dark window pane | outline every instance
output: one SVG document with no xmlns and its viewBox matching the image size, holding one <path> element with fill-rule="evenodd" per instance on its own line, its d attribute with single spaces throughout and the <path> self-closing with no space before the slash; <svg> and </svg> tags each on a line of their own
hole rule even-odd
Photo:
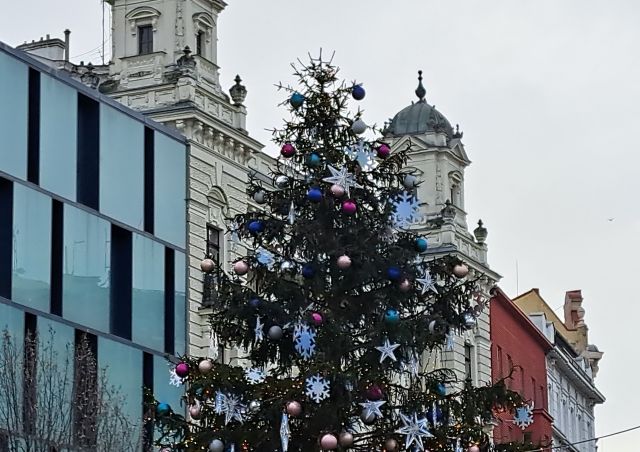
<svg viewBox="0 0 640 452">
<path fill-rule="evenodd" d="M 77 137 L 77 201 L 98 211 L 99 205 L 99 179 L 100 175 L 99 166 L 100 153 L 99 149 L 100 145 L 99 133 L 100 127 L 100 108 L 98 102 L 82 94 L 78 94 Z"/>
<path fill-rule="evenodd" d="M 2 144 L 0 148 L 0 170 L 26 181 L 27 171 L 27 146 L 28 90 L 28 66 L 0 50 L 0 137 L 2 137 Z"/>
<path fill-rule="evenodd" d="M 65 204 L 64 208 L 63 297 L 63 312 L 64 318 L 105 332 L 109 331 L 110 319 L 109 306 L 110 284 L 110 255 L 111 227 L 110 223 L 87 212 Z"/>
<path fill-rule="evenodd" d="M 13 224 L 12 300 L 47 313 L 50 306 L 51 246 L 51 215 L 52 203 L 49 197 L 20 184 L 14 184 Z"/>
<path fill-rule="evenodd" d="M 153 30 L 151 25 L 147 25 L 138 27 L 138 54 L 147 54 L 153 52 Z"/>
<path fill-rule="evenodd" d="M 186 353 L 186 318 L 187 312 L 185 282 L 186 260 L 184 254 L 176 251 L 175 254 L 175 307 L 175 346 L 174 353 L 177 355 L 182 355 Z"/>
<path fill-rule="evenodd" d="M 204 47 L 204 41 L 205 37 L 204 32 L 200 31 L 197 35 L 196 42 L 196 52 L 198 55 L 205 56 L 203 53 Z"/>
<path fill-rule="evenodd" d="M 45 74 L 41 74 L 40 107 L 40 186 L 72 201 L 76 201 L 76 168 L 77 130 L 78 96 L 76 90 Z"/>
</svg>

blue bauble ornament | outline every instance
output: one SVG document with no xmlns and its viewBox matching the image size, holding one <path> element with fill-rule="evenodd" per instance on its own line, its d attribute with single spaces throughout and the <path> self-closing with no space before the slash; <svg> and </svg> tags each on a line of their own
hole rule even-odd
<svg viewBox="0 0 640 452">
<path fill-rule="evenodd" d="M 253 308 L 257 308 L 260 306 L 261 302 L 261 300 L 257 297 L 252 297 L 249 301 L 249 305 Z"/>
<path fill-rule="evenodd" d="M 322 200 L 323 194 L 321 189 L 316 187 L 313 187 L 309 189 L 307 193 L 307 197 L 310 201 L 315 202 L 319 202 Z"/>
<path fill-rule="evenodd" d="M 386 323 L 393 324 L 397 323 L 399 320 L 399 314 L 397 310 L 393 309 L 388 309 L 385 314 L 385 315 L 384 319 Z"/>
<path fill-rule="evenodd" d="M 400 268 L 394 266 L 387 268 L 387 277 L 389 280 L 396 281 L 402 276 L 402 272 L 401 272 Z"/>
<path fill-rule="evenodd" d="M 364 99 L 366 93 L 365 92 L 364 88 L 360 85 L 354 85 L 352 89 L 352 97 L 356 100 L 360 100 Z"/>
<path fill-rule="evenodd" d="M 320 165 L 321 164 L 321 160 L 320 156 L 316 153 L 314 152 L 309 155 L 306 160 L 306 164 L 310 167 L 316 167 Z"/>
<path fill-rule="evenodd" d="M 442 383 L 438 383 L 436 386 L 436 393 L 439 395 L 444 397 L 446 394 L 446 386 Z"/>
<path fill-rule="evenodd" d="M 168 414 L 171 412 L 171 408 L 169 404 L 165 403 L 159 403 L 156 407 L 156 412 L 159 416 L 163 416 Z"/>
<path fill-rule="evenodd" d="M 301 273 L 303 277 L 309 279 L 314 277 L 315 273 L 315 268 L 310 264 L 305 264 L 302 269 Z"/>
<path fill-rule="evenodd" d="M 253 220 L 248 224 L 248 228 L 251 233 L 255 234 L 263 232 L 265 227 L 264 222 L 260 220 Z"/>
<path fill-rule="evenodd" d="M 294 92 L 291 97 L 289 101 L 291 105 L 292 106 L 297 109 L 298 108 L 304 103 L 305 97 L 305 96 L 297 92 Z"/>
<path fill-rule="evenodd" d="M 415 248 L 418 252 L 422 252 L 426 251 L 428 247 L 428 243 L 426 238 L 421 237 L 417 237 L 415 241 Z"/>
</svg>

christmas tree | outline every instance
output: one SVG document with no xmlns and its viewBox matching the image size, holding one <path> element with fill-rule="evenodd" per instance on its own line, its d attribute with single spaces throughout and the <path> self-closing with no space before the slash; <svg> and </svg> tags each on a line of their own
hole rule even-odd
<svg viewBox="0 0 640 452">
<path fill-rule="evenodd" d="M 190 414 L 185 418 L 160 401 L 150 401 L 150 411 L 158 432 L 157 444 L 166 450 L 209 451 L 305 452 L 321 450 L 360 451 L 476 451 L 490 447 L 487 425 L 496 412 L 512 411 L 525 404 L 521 397 L 507 389 L 504 381 L 478 389 L 446 369 L 426 370 L 425 357 L 444 347 L 450 337 L 474 326 L 481 307 L 473 303 L 480 289 L 464 263 L 454 256 L 431 257 L 426 240 L 410 230 L 420 214 L 415 193 L 420 179 L 406 168 L 408 149 L 392 151 L 383 139 L 367 141 L 364 135 L 379 133 L 365 124 L 360 110 L 350 114 L 348 102 L 365 98 L 363 85 L 339 81 L 337 68 L 330 62 L 312 58 L 309 64 L 293 66 L 300 85 L 297 89 L 281 85 L 292 118 L 273 134 L 281 154 L 273 171 L 273 186 L 264 186 L 252 176 L 247 194 L 263 208 L 230 219 L 231 239 L 250 251 L 232 263 L 228 275 L 207 258 L 202 263 L 203 271 L 215 276 L 217 287 L 211 322 L 212 333 L 223 346 L 238 350 L 241 358 L 227 365 L 196 357 L 184 357 L 174 370 L 185 386 L 184 401 Z M 503 445 L 500 450 L 523 450 L 519 444 Z"/>
</svg>

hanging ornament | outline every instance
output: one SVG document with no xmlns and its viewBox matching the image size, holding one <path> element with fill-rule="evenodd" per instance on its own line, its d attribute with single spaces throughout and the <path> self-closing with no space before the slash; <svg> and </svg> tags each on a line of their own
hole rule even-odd
<svg viewBox="0 0 640 452">
<path fill-rule="evenodd" d="M 169 404 L 165 403 L 159 403 L 156 407 L 156 414 L 159 416 L 164 416 L 170 413 L 171 412 L 171 408 Z"/>
<path fill-rule="evenodd" d="M 400 412 L 399 415 L 403 425 L 396 433 L 405 435 L 405 447 L 407 450 L 411 450 L 411 446 L 415 444 L 417 451 L 424 451 L 424 446 L 423 439 L 433 438 L 433 435 L 428 430 L 427 419 L 423 418 L 418 419 L 417 415 L 415 412 L 412 417 L 407 416 Z"/>
<path fill-rule="evenodd" d="M 357 118 L 352 124 L 351 128 L 353 132 L 357 135 L 361 135 L 362 134 L 366 131 L 368 127 L 365 123 L 361 118 Z"/>
<path fill-rule="evenodd" d="M 285 412 L 283 412 L 281 418 L 280 435 L 282 450 L 282 452 L 288 452 L 288 448 L 290 439 L 290 432 L 288 414 Z"/>
<path fill-rule="evenodd" d="M 394 353 L 396 349 L 400 347 L 400 344 L 394 344 L 390 343 L 389 339 L 387 337 L 381 346 L 374 347 L 381 353 L 379 362 L 382 364 L 388 357 L 393 361 L 398 361 Z"/>
<path fill-rule="evenodd" d="M 323 435 L 322 435 L 320 439 L 320 445 L 322 449 L 329 450 L 335 450 L 338 446 L 338 440 L 335 435 L 328 433 Z"/>
<path fill-rule="evenodd" d="M 196 420 L 200 418 L 202 413 L 201 412 L 201 408 L 199 404 L 195 404 L 197 405 L 192 405 L 189 409 L 189 413 L 190 417 Z"/>
<path fill-rule="evenodd" d="M 359 101 L 365 98 L 365 89 L 361 86 L 363 85 L 353 85 L 351 94 L 354 99 Z"/>
<path fill-rule="evenodd" d="M 383 398 L 384 394 L 382 389 L 379 385 L 375 384 L 372 384 L 367 388 L 366 395 L 368 399 L 373 401 L 377 401 Z"/>
<path fill-rule="evenodd" d="M 319 374 L 317 374 L 309 377 L 305 380 L 306 388 L 305 394 L 311 399 L 317 403 L 319 403 L 323 400 L 327 399 L 330 395 L 330 382 Z"/>
<path fill-rule="evenodd" d="M 296 109 L 303 105 L 305 98 L 305 96 L 300 93 L 296 92 L 294 92 L 291 96 L 289 100 L 290 105 L 294 108 Z"/>
<path fill-rule="evenodd" d="M 455 266 L 454 265 L 453 271 L 454 275 L 458 278 L 463 278 L 467 276 L 469 272 L 469 268 L 465 265 L 463 264 L 459 264 Z"/>
<path fill-rule="evenodd" d="M 441 320 L 437 319 L 436 319 L 429 321 L 428 329 L 431 334 L 437 335 L 444 334 L 446 330 L 447 326 L 445 322 Z"/>
<path fill-rule="evenodd" d="M 294 328 L 293 337 L 294 347 L 297 352 L 306 360 L 310 359 L 315 354 L 316 342 L 316 334 L 313 329 L 306 325 L 299 323 Z"/>
<path fill-rule="evenodd" d="M 281 327 L 277 325 L 275 325 L 269 328 L 268 334 L 269 338 L 273 340 L 279 340 L 281 339 L 283 335 L 283 331 Z"/>
<path fill-rule="evenodd" d="M 250 412 L 255 413 L 259 411 L 261 407 L 261 402 L 257 400 L 254 400 L 249 403 L 249 408 Z"/>
<path fill-rule="evenodd" d="M 530 426 L 534 422 L 533 415 L 533 410 L 534 406 L 533 401 L 531 404 L 522 406 L 516 408 L 516 413 L 512 422 L 523 430 Z"/>
<path fill-rule="evenodd" d="M 213 362 L 208 359 L 204 359 L 199 362 L 198 367 L 198 368 L 201 373 L 205 375 L 209 373 L 213 368 Z"/>
<path fill-rule="evenodd" d="M 289 178 L 284 175 L 280 175 L 275 178 L 275 184 L 277 188 L 284 189 L 288 187 L 290 182 Z"/>
<path fill-rule="evenodd" d="M 331 186 L 330 190 L 333 196 L 337 198 L 342 197 L 345 193 L 345 188 L 340 185 L 336 184 L 335 184 Z"/>
<path fill-rule="evenodd" d="M 464 317 L 463 315 L 464 323 L 465 327 L 469 329 L 470 329 L 476 326 L 477 320 L 473 313 L 471 312 L 465 312 Z"/>
<path fill-rule="evenodd" d="M 264 339 L 264 325 L 261 321 L 260 315 L 256 316 L 256 324 L 254 329 L 255 337 L 255 342 L 258 343 L 262 342 Z"/>
<path fill-rule="evenodd" d="M 209 451 L 212 452 L 224 452 L 224 444 L 221 440 L 217 439 L 215 439 L 210 442 L 209 447 Z"/>
<path fill-rule="evenodd" d="M 428 246 L 427 238 L 419 237 L 415 239 L 415 247 L 416 251 L 421 252 L 423 252 L 427 250 Z"/>
<path fill-rule="evenodd" d="M 473 444 L 469 446 L 468 451 L 469 452 L 480 452 L 480 449 L 478 445 L 474 444 Z"/>
<path fill-rule="evenodd" d="M 417 177 L 411 174 L 409 174 L 404 176 L 403 182 L 402 182 L 404 187 L 408 190 L 412 190 L 417 187 L 419 183 Z"/>
<path fill-rule="evenodd" d="M 344 188 L 347 196 L 350 196 L 350 188 L 363 188 L 363 186 L 357 183 L 356 179 L 354 174 L 350 173 L 346 167 L 344 167 L 339 170 L 329 165 L 328 168 L 331 174 L 331 176 L 323 178 L 322 180 L 329 183 L 340 186 Z"/>
<path fill-rule="evenodd" d="M 188 376 L 189 372 L 189 367 L 187 363 L 183 362 L 182 362 L 178 364 L 177 364 L 175 369 L 175 373 L 181 378 L 185 378 Z"/>
<path fill-rule="evenodd" d="M 305 264 L 302 269 L 301 273 L 304 278 L 309 279 L 313 278 L 315 275 L 315 269 L 313 265 L 311 264 Z"/>
<path fill-rule="evenodd" d="M 453 333 L 449 332 L 446 336 L 445 343 L 445 351 L 452 351 L 454 350 L 455 342 L 455 338 Z"/>
<path fill-rule="evenodd" d="M 398 195 L 392 202 L 393 208 L 391 216 L 392 225 L 397 229 L 408 229 L 413 224 L 419 221 L 419 203 L 417 198 L 411 193 L 405 191 Z"/>
<path fill-rule="evenodd" d="M 263 232 L 265 228 L 265 223 L 261 220 L 254 220 L 248 223 L 248 229 L 251 233 L 256 234 Z"/>
<path fill-rule="evenodd" d="M 180 387 L 184 383 L 183 378 L 179 377 L 176 373 L 175 368 L 170 371 L 170 373 L 169 384 L 176 387 Z"/>
<path fill-rule="evenodd" d="M 240 261 L 236 261 L 233 265 L 233 269 L 236 274 L 240 276 L 245 275 L 248 271 L 249 268 L 248 263 L 242 260 L 238 260 Z"/>
<path fill-rule="evenodd" d="M 422 295 L 425 295 L 428 291 L 432 291 L 433 293 L 438 294 L 438 292 L 430 273 L 426 269 L 423 277 L 415 280 L 421 286 L 420 291 Z"/>
<path fill-rule="evenodd" d="M 258 263 L 265 266 L 270 270 L 272 270 L 275 263 L 275 258 L 273 253 L 264 248 L 260 247 L 256 250 L 256 259 Z"/>
<path fill-rule="evenodd" d="M 289 401 L 286 405 L 286 412 L 290 415 L 295 417 L 300 416 L 302 412 L 302 408 L 301 404 L 297 401 Z"/>
<path fill-rule="evenodd" d="M 202 272 L 206 273 L 210 273 L 211 272 L 215 269 L 215 263 L 212 259 L 208 258 L 206 258 L 202 260 L 200 265 Z"/>
<path fill-rule="evenodd" d="M 442 424 L 444 419 L 444 415 L 442 409 L 434 402 L 428 409 L 426 413 L 427 418 L 433 427 L 437 427 Z"/>
<path fill-rule="evenodd" d="M 310 154 L 309 155 L 306 160 L 306 162 L 307 166 L 312 167 L 318 167 L 321 163 L 321 159 L 319 155 L 315 152 Z"/>
<path fill-rule="evenodd" d="M 296 268 L 295 263 L 291 262 L 293 261 L 283 261 L 280 266 L 280 268 L 281 272 L 286 273 L 294 273 Z"/>
<path fill-rule="evenodd" d="M 245 379 L 251 384 L 258 384 L 263 383 L 266 379 L 267 375 L 265 371 L 261 369 L 257 368 L 249 368 L 245 370 Z"/>
<path fill-rule="evenodd" d="M 385 314 L 384 319 L 387 324 L 395 324 L 399 322 L 399 314 L 397 310 L 393 309 L 388 309 Z"/>
<path fill-rule="evenodd" d="M 376 417 L 373 413 L 367 412 L 367 410 L 363 409 L 360 416 L 361 421 L 366 425 L 370 425 L 374 423 L 375 422 L 377 418 Z"/>
<path fill-rule="evenodd" d="M 404 279 L 400 282 L 399 287 L 400 291 L 405 293 L 410 291 L 411 287 L 411 284 L 409 280 L 408 279 Z"/>
<path fill-rule="evenodd" d="M 391 151 L 390 147 L 386 144 L 382 143 L 378 146 L 377 151 L 377 156 L 382 159 L 385 159 L 390 155 Z"/>
<path fill-rule="evenodd" d="M 390 438 L 385 441 L 384 446 L 385 452 L 397 452 L 399 447 L 398 443 L 395 439 L 391 438 Z"/>
<path fill-rule="evenodd" d="M 446 387 L 444 383 L 439 382 L 436 386 L 436 392 L 439 396 L 443 397 L 446 396 Z"/>
<path fill-rule="evenodd" d="M 347 200 L 342 203 L 342 210 L 345 214 L 352 215 L 356 213 L 357 208 L 356 203 L 352 200 Z"/>
<path fill-rule="evenodd" d="M 266 195 L 265 191 L 261 190 L 258 190 L 253 194 L 253 198 L 256 203 L 260 204 L 264 204 L 266 201 Z"/>
<path fill-rule="evenodd" d="M 352 446 L 354 441 L 354 438 L 352 433 L 348 432 L 341 432 L 339 436 L 339 440 L 338 438 L 339 443 L 343 448 L 347 448 Z"/>
<path fill-rule="evenodd" d="M 296 152 L 296 151 L 295 147 L 291 144 L 289 143 L 285 143 L 281 148 L 281 155 L 286 158 L 289 158 L 294 156 Z"/>
<path fill-rule="evenodd" d="M 377 418 L 382 417 L 383 415 L 380 409 L 382 405 L 386 404 L 386 401 L 371 401 L 367 400 L 366 402 L 360 404 L 363 408 L 363 413 L 367 419 L 371 415 Z"/>
<path fill-rule="evenodd" d="M 346 255 L 342 255 L 337 258 L 337 265 L 339 269 L 345 270 L 349 268 L 351 266 L 352 262 L 350 257 Z"/>
<path fill-rule="evenodd" d="M 292 200 L 290 207 L 288 215 L 288 223 L 291 225 L 293 225 L 295 221 L 296 217 L 295 205 L 293 201 Z"/>
<path fill-rule="evenodd" d="M 320 326 L 322 325 L 324 320 L 322 314 L 318 312 L 313 312 L 311 315 L 311 320 L 315 326 Z"/>
<path fill-rule="evenodd" d="M 402 275 L 402 272 L 400 268 L 395 266 L 392 266 L 387 269 L 387 278 L 392 281 L 396 281 L 399 280 Z"/>
<path fill-rule="evenodd" d="M 319 202 L 322 200 L 323 194 L 321 189 L 317 187 L 312 187 L 308 190 L 307 195 L 307 199 L 308 199 L 312 202 Z"/>
<path fill-rule="evenodd" d="M 345 148 L 345 152 L 353 161 L 357 162 L 361 169 L 365 171 L 369 171 L 375 169 L 378 163 L 375 159 L 375 153 L 371 149 L 370 145 L 360 138 L 356 144 L 356 145 Z"/>
<path fill-rule="evenodd" d="M 213 361 L 218 360 L 220 347 L 218 342 L 218 338 L 213 329 L 210 327 L 209 340 L 209 346 L 207 352 L 207 357 L 209 360 Z"/>
<path fill-rule="evenodd" d="M 261 304 L 261 302 L 260 298 L 254 296 L 250 298 L 249 303 L 250 306 L 255 309 L 259 308 Z"/>
</svg>

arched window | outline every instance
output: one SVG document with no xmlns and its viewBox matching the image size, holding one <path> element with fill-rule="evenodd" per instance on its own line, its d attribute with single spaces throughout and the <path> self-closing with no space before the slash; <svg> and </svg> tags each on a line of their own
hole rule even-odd
<svg viewBox="0 0 640 452">
<path fill-rule="evenodd" d="M 461 173 L 454 171 L 449 174 L 449 197 L 451 204 L 459 208 L 463 208 L 462 195 L 462 189 L 463 179 Z"/>
<path fill-rule="evenodd" d="M 132 36 L 137 37 L 137 54 L 144 54 L 152 53 L 154 50 L 154 35 L 157 30 L 157 23 L 161 13 L 154 8 L 146 6 L 141 6 L 131 11 L 125 16 L 128 21 Z"/>
<path fill-rule="evenodd" d="M 211 15 L 204 13 L 198 13 L 193 16 L 194 30 L 194 47 L 196 50 L 196 54 L 212 61 L 215 60 L 215 55 L 213 55 L 213 48 L 211 44 L 215 23 Z"/>
</svg>

